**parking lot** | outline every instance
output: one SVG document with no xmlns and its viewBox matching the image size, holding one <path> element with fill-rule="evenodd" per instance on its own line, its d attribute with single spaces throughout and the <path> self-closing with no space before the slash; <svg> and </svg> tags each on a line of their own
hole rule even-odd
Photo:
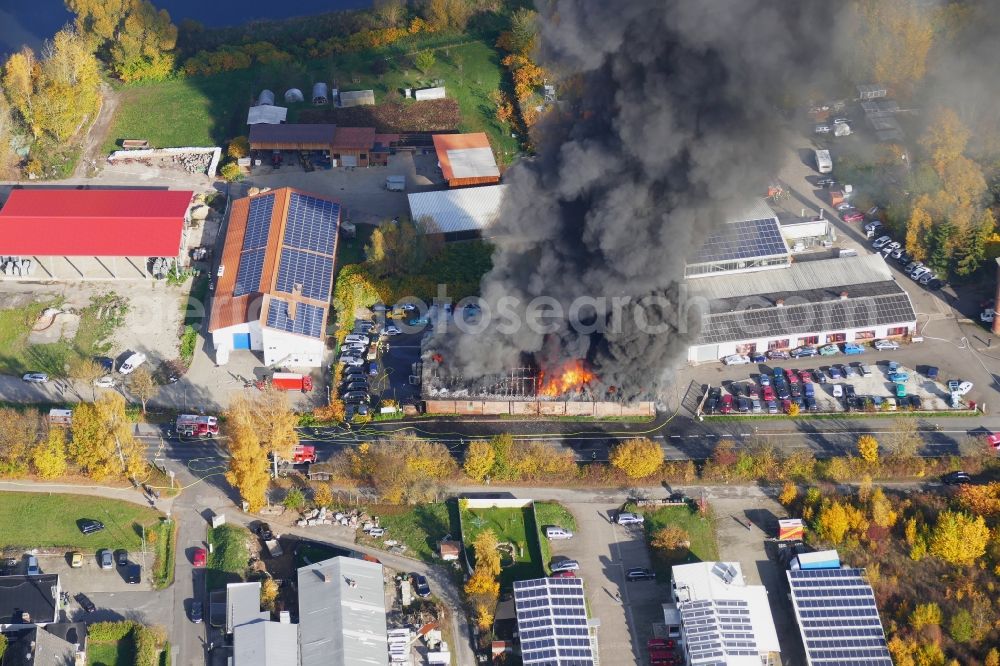
<svg viewBox="0 0 1000 666">
<path fill-rule="evenodd" d="M 79 592 L 92 593 L 148 591 L 153 589 L 145 565 L 142 569 L 140 584 L 128 584 L 125 578 L 125 568 L 115 564 L 112 569 L 101 569 L 96 553 L 83 551 L 83 559 L 82 566 L 75 568 L 70 566 L 70 551 L 59 554 L 39 554 L 37 557 L 42 574 L 59 574 L 62 588 L 72 595 Z M 129 553 L 129 562 L 143 564 L 143 558 L 141 553 Z M 16 573 L 25 573 L 25 561 L 22 557 L 15 569 Z M 149 554 L 145 559 L 152 565 L 153 556 Z"/>
</svg>

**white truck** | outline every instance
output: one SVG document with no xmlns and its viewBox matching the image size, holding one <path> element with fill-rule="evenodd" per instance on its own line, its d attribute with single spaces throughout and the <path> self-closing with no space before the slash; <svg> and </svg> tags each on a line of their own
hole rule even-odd
<svg viewBox="0 0 1000 666">
<path fill-rule="evenodd" d="M 829 150 L 815 150 L 814 153 L 817 169 L 819 173 L 823 174 L 830 173 L 833 168 L 833 164 Z"/>
</svg>

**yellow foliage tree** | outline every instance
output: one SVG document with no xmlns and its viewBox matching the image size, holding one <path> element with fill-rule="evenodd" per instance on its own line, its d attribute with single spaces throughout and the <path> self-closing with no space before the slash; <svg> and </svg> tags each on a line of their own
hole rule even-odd
<svg viewBox="0 0 1000 666">
<path fill-rule="evenodd" d="M 146 470 L 143 445 L 134 438 L 132 424 L 125 414 L 125 400 L 119 393 L 105 392 L 93 403 L 81 403 L 74 409 L 71 441 L 69 447 L 70 457 L 83 471 L 96 480 L 102 480 L 113 475 L 122 475 L 128 478 L 140 478 Z"/>
<path fill-rule="evenodd" d="M 268 577 L 261 583 L 260 598 L 261 606 L 270 611 L 274 611 L 277 598 L 279 591 L 279 587 L 276 581 L 272 578 Z"/>
<path fill-rule="evenodd" d="M 76 26 L 80 33 L 88 38 L 95 49 L 105 51 L 111 55 L 111 65 L 120 78 L 127 81 L 149 78 L 161 78 L 172 70 L 173 58 L 171 53 L 176 45 L 177 29 L 172 23 L 166 10 L 157 10 L 149 0 L 66 0 L 67 7 L 76 14 Z"/>
<path fill-rule="evenodd" d="M 487 528 L 477 534 L 473 542 L 477 568 L 481 566 L 494 576 L 498 576 L 501 570 L 500 557 L 497 549 L 499 542 L 496 533 L 491 529 Z"/>
<path fill-rule="evenodd" d="M 650 542 L 653 548 L 667 552 L 674 551 L 687 546 L 690 541 L 689 533 L 681 527 L 674 525 L 668 525 L 658 530 L 654 533 Z"/>
<path fill-rule="evenodd" d="M 880 0 L 856 0 L 850 5 L 853 10 L 849 18 L 853 29 L 852 42 L 856 47 L 851 52 L 857 62 L 857 78 L 889 84 L 906 94 L 925 76 L 927 58 L 933 43 L 934 35 L 931 12 L 914 0 L 898 0 L 887 3 Z"/>
<path fill-rule="evenodd" d="M 610 453 L 610 461 L 612 466 L 623 471 L 630 478 L 636 479 L 648 477 L 657 472 L 663 465 L 664 455 L 662 448 L 654 441 L 648 438 L 634 438 L 619 443 L 613 447 Z"/>
<path fill-rule="evenodd" d="M 779 502 L 784 506 L 787 507 L 794 503 L 798 496 L 798 489 L 796 484 L 791 481 L 786 481 L 778 498 Z"/>
<path fill-rule="evenodd" d="M 913 256 L 914 260 L 925 261 L 928 255 L 928 237 L 932 224 L 932 220 L 928 212 L 918 204 L 913 207 L 906 225 L 906 234 L 905 238 L 906 250 Z"/>
<path fill-rule="evenodd" d="M 254 413 L 251 399 L 243 395 L 238 395 L 232 402 L 226 413 L 225 429 L 228 436 L 229 467 L 225 478 L 239 492 L 241 497 L 247 504 L 250 512 L 256 512 L 266 504 L 266 495 L 269 484 L 269 473 L 268 450 L 262 442 L 257 427 L 258 415 Z"/>
<path fill-rule="evenodd" d="M 29 451 L 39 440 L 40 434 L 44 431 L 40 413 L 36 410 L 30 409 L 20 411 L 9 408 L 0 408 L 0 468 L 5 476 L 20 476 L 27 472 L 29 459 Z"/>
<path fill-rule="evenodd" d="M 912 612 L 909 619 L 910 626 L 917 632 L 924 627 L 934 625 L 940 625 L 942 621 L 942 612 L 938 604 L 932 602 L 917 605 Z"/>
<path fill-rule="evenodd" d="M 314 487 L 313 494 L 313 501 L 316 506 L 321 507 L 330 507 L 333 503 L 333 494 L 330 485 L 327 483 L 323 482 L 318 484 Z"/>
<path fill-rule="evenodd" d="M 984 662 L 984 666 L 1000 666 L 1000 651 L 996 647 L 992 647 L 987 654 Z"/>
<path fill-rule="evenodd" d="M 962 156 L 968 143 L 971 133 L 952 108 L 940 107 L 935 110 L 927 127 L 920 140 L 920 144 L 928 156 L 939 176 L 943 177 L 946 169 L 950 164 Z"/>
<path fill-rule="evenodd" d="M 857 444 L 859 454 L 861 458 L 871 465 L 876 465 L 879 461 L 879 443 L 873 435 L 867 434 L 859 436 Z"/>
<path fill-rule="evenodd" d="M 231 140 L 227 147 L 227 154 L 230 158 L 235 159 L 243 158 L 248 156 L 250 151 L 250 146 L 248 138 L 245 136 L 238 136 Z"/>
<path fill-rule="evenodd" d="M 945 510 L 940 513 L 930 535 L 929 546 L 930 553 L 955 566 L 966 566 L 976 562 L 984 555 L 990 536 L 990 531 L 982 516 L 972 516 L 965 513 Z"/>
<path fill-rule="evenodd" d="M 499 593 L 499 581 L 486 569 L 479 567 L 477 562 L 477 565 L 465 586 L 466 594 L 471 597 L 484 596 L 482 597 L 497 596 Z"/>
<path fill-rule="evenodd" d="M 839 502 L 834 501 L 826 505 L 821 511 L 818 518 L 818 530 L 822 536 L 835 544 L 842 543 L 850 527 L 848 515 L 846 507 Z"/>
<path fill-rule="evenodd" d="M 798 403 L 793 402 L 793 403 L 789 404 L 787 411 L 789 417 L 797 417 L 800 413 L 801 409 Z"/>
<path fill-rule="evenodd" d="M 876 525 L 883 528 L 890 528 L 894 526 L 898 518 L 898 513 L 894 510 L 892 501 L 887 498 L 881 488 L 876 488 L 873 492 L 869 501 L 870 513 L 872 522 Z"/>
<path fill-rule="evenodd" d="M 478 440 L 471 443 L 466 450 L 463 466 L 464 473 L 470 478 L 476 481 L 481 482 L 485 480 L 492 470 L 495 460 L 495 454 L 493 446 L 487 441 Z"/>
<path fill-rule="evenodd" d="M 52 479 L 57 478 L 65 474 L 67 467 L 65 433 L 63 429 L 54 427 L 50 429 L 47 441 L 40 444 L 33 450 L 32 459 L 37 475 L 43 479 Z"/>
<path fill-rule="evenodd" d="M 495 600 L 492 604 L 485 602 L 477 602 L 475 607 L 476 615 L 476 620 L 477 626 L 481 632 L 490 631 L 492 627 L 495 615 L 492 609 L 495 608 Z"/>
</svg>

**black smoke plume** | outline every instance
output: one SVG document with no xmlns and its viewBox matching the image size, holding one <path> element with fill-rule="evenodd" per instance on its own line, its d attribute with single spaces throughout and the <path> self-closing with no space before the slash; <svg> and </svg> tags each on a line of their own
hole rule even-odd
<svg viewBox="0 0 1000 666">
<path fill-rule="evenodd" d="M 519 299 L 513 309 L 522 319 L 525 306 L 538 296 L 554 300 L 565 314 L 580 299 L 595 299 L 582 309 L 583 328 L 573 326 L 568 318 L 554 318 L 552 333 L 488 326 L 478 334 L 451 332 L 439 344 L 447 370 L 468 378 L 501 372 L 522 363 L 526 352 L 544 369 L 570 359 L 584 359 L 604 386 L 626 400 L 656 394 L 685 355 L 700 318 L 684 311 L 680 294 L 685 258 L 730 211 L 765 193 L 768 179 L 779 170 L 785 150 L 780 130 L 784 100 L 795 99 L 803 83 L 811 78 L 818 84 L 832 23 L 824 8 L 838 3 L 776 0 L 557 0 L 539 7 L 540 27 L 537 61 L 557 78 L 562 102 L 539 122 L 533 135 L 537 156 L 517 164 L 504 176 L 508 189 L 496 239 L 494 266 L 481 283 L 485 309 L 494 313 L 504 296 Z"/>
</svg>

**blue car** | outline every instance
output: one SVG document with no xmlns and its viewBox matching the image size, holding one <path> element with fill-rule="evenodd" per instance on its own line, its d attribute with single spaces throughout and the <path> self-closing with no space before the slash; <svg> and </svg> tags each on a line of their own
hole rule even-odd
<svg viewBox="0 0 1000 666">
<path fill-rule="evenodd" d="M 843 375 L 842 374 L 839 367 L 835 366 L 830 366 L 829 370 L 829 374 L 830 378 L 834 380 L 841 379 Z"/>
<path fill-rule="evenodd" d="M 374 376 L 378 374 L 378 369 L 377 362 L 373 361 L 369 363 L 369 375 Z"/>
<path fill-rule="evenodd" d="M 749 355 L 752 363 L 765 363 L 767 359 L 765 355 L 759 352 L 755 352 Z"/>
<path fill-rule="evenodd" d="M 771 378 L 769 375 L 762 373 L 759 377 L 759 383 L 762 387 L 771 385 Z"/>
<path fill-rule="evenodd" d="M 864 348 L 859 345 L 852 343 L 845 343 L 843 349 L 843 353 L 846 355 L 855 355 L 864 353 Z"/>
<path fill-rule="evenodd" d="M 889 380 L 896 383 L 902 383 L 908 381 L 908 373 L 904 372 L 895 372 L 889 375 Z"/>
<path fill-rule="evenodd" d="M 783 378 L 785 375 L 785 370 L 779 367 L 774 367 L 772 373 L 775 378 Z"/>
</svg>

